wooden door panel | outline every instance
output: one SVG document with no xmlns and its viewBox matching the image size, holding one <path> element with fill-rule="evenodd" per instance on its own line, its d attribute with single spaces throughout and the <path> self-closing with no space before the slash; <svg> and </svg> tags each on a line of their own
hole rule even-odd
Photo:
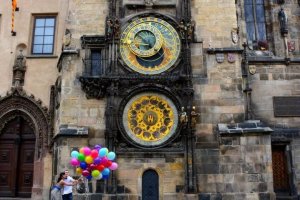
<svg viewBox="0 0 300 200">
<path fill-rule="evenodd" d="M 272 158 L 274 186 L 274 191 L 277 192 L 289 192 L 289 180 L 287 166 L 287 160 L 285 154 L 285 146 L 273 146 L 272 149 Z"/>
<path fill-rule="evenodd" d="M 16 166 L 17 160 L 16 162 L 17 155 L 15 146 L 14 141 L 0 141 L 0 196 L 15 196 L 16 184 L 16 178 L 15 180 L 16 174 Z"/>
<path fill-rule="evenodd" d="M 20 154 L 18 170 L 18 192 L 17 196 L 22 197 L 30 197 L 31 195 L 31 191 L 33 183 L 33 171 L 34 151 L 34 140 L 23 140 L 20 146 Z"/>
</svg>

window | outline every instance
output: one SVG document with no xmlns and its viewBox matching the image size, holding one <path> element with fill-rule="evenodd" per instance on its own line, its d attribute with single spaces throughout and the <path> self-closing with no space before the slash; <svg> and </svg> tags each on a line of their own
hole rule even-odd
<svg viewBox="0 0 300 200">
<path fill-rule="evenodd" d="M 245 13 L 245 17 L 248 41 L 252 41 L 252 43 L 256 44 L 260 41 L 266 41 L 266 32 L 265 15 L 264 4 L 264 0 L 246 0 L 244 1 Z"/>
<path fill-rule="evenodd" d="M 101 55 L 100 51 L 95 50 L 91 50 L 91 75 L 94 76 L 100 75 L 101 63 Z"/>
<path fill-rule="evenodd" d="M 43 16 L 45 17 L 37 16 L 39 17 L 35 17 L 34 22 L 33 36 L 32 47 L 32 54 L 53 54 L 55 30 L 55 26 L 56 18 L 53 16 Z"/>
</svg>

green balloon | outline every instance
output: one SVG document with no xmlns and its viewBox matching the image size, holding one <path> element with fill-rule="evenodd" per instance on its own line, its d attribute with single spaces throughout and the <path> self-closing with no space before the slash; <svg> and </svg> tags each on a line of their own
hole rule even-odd
<svg viewBox="0 0 300 200">
<path fill-rule="evenodd" d="M 94 177 L 98 177 L 100 174 L 99 170 L 93 170 L 92 173 L 93 178 Z"/>
<path fill-rule="evenodd" d="M 85 158 L 84 154 L 80 153 L 78 155 L 78 160 L 83 161 L 85 160 Z"/>
</svg>

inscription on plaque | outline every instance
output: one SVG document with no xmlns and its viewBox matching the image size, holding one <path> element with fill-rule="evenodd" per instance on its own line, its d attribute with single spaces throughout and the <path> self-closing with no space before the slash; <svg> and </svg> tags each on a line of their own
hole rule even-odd
<svg viewBox="0 0 300 200">
<path fill-rule="evenodd" d="M 274 115 L 276 117 L 299 117 L 300 115 L 300 96 L 290 96 L 288 97 L 273 97 Z"/>
</svg>

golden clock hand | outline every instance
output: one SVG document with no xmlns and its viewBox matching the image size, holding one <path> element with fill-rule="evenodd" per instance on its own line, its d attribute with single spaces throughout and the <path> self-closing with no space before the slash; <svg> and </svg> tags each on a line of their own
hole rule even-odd
<svg viewBox="0 0 300 200">
<path fill-rule="evenodd" d="M 137 44 L 145 46 L 149 46 L 149 44 L 137 42 L 134 43 Z"/>
</svg>

